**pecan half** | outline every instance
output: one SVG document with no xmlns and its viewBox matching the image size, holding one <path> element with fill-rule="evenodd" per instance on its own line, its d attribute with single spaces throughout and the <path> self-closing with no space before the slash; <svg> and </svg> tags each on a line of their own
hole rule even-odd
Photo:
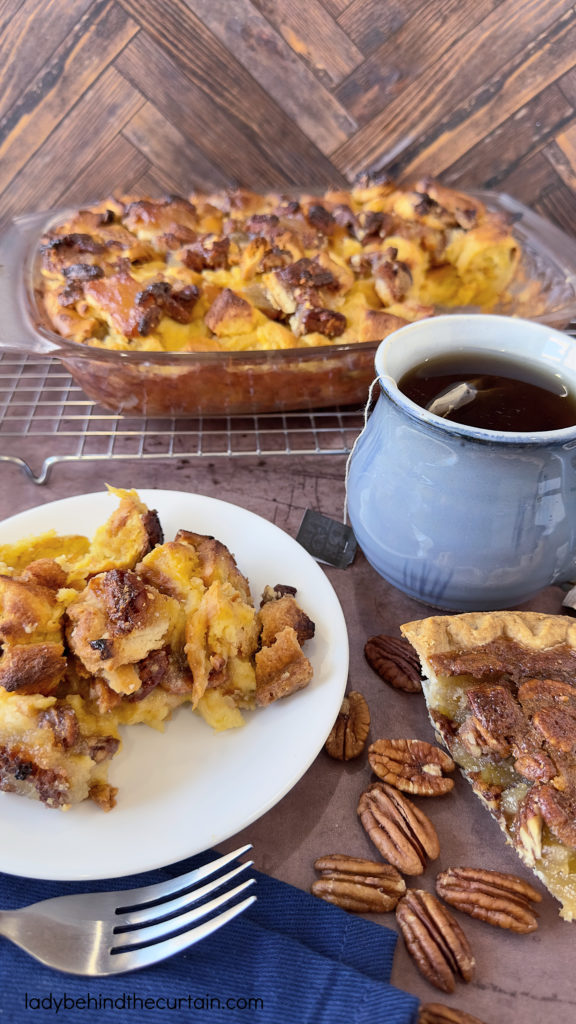
<svg viewBox="0 0 576 1024">
<path fill-rule="evenodd" d="M 538 927 L 537 915 L 530 903 L 541 901 L 541 896 L 531 885 L 515 875 L 485 869 L 465 868 L 450 868 L 438 875 L 436 881 L 436 891 L 448 904 L 469 915 L 493 925 L 520 933 L 530 933 Z"/>
<path fill-rule="evenodd" d="M 297 589 L 291 586 L 282 584 L 278 584 L 274 586 L 266 585 L 262 593 L 260 605 L 261 607 L 267 602 L 278 600 L 284 596 L 289 595 L 295 597 L 297 593 Z"/>
<path fill-rule="evenodd" d="M 404 300 L 412 284 L 412 275 L 409 267 L 405 262 L 397 260 L 383 260 L 374 266 L 374 284 L 375 290 L 383 305 L 387 306 Z"/>
<path fill-rule="evenodd" d="M 47 726 L 52 730 L 56 745 L 69 749 L 76 744 L 80 735 L 79 723 L 75 712 L 71 706 L 60 704 L 43 711 L 38 716 L 38 723 L 39 727 Z"/>
<path fill-rule="evenodd" d="M 576 798 L 570 790 L 562 792 L 553 785 L 534 785 L 520 804 L 515 820 L 515 832 L 524 851 L 525 862 L 531 865 L 542 856 L 543 828 L 544 822 L 556 838 L 569 847 L 576 850 Z"/>
<path fill-rule="evenodd" d="M 339 854 L 333 854 L 316 859 L 314 867 L 322 876 L 313 883 L 310 891 L 315 895 L 346 910 L 364 913 L 380 913 L 392 911 L 406 891 L 406 885 L 401 875 L 392 865 L 360 858 L 355 858 Z"/>
<path fill-rule="evenodd" d="M 183 261 L 185 265 L 198 272 L 208 269 L 213 270 L 229 267 L 229 254 L 230 240 L 226 238 L 220 238 L 212 233 L 201 236 L 191 244 L 186 247 L 183 254 Z"/>
<path fill-rule="evenodd" d="M 63 272 L 64 276 L 67 281 L 82 282 L 88 280 L 93 280 L 104 276 L 104 272 L 102 268 L 94 264 L 76 263 L 63 268 Z"/>
<path fill-rule="evenodd" d="M 333 235 L 336 223 L 332 214 L 322 205 L 318 203 L 311 203 L 306 211 L 306 218 L 309 224 L 321 233 L 325 235 Z"/>
<path fill-rule="evenodd" d="M 479 1019 L 461 1010 L 435 1003 L 421 1004 L 417 1024 L 484 1024 Z"/>
<path fill-rule="evenodd" d="M 135 626 L 142 622 L 150 602 L 149 592 L 136 573 L 129 570 L 119 569 L 112 569 L 98 578 L 102 580 L 102 594 L 106 613 L 110 621 L 111 629 L 115 637 L 131 632 Z"/>
<path fill-rule="evenodd" d="M 357 216 L 354 234 L 359 241 L 365 243 L 381 235 L 385 235 L 386 228 L 390 226 L 390 216 L 382 212 L 366 210 L 367 211 L 360 211 Z"/>
<path fill-rule="evenodd" d="M 454 772 L 455 765 L 451 757 L 442 750 L 424 741 L 409 739 L 379 739 L 369 747 L 368 758 L 373 771 L 381 779 L 401 791 L 424 796 L 442 795 L 450 791 L 454 786 L 453 779 L 444 777 L 442 772 Z"/>
<path fill-rule="evenodd" d="M 368 640 L 364 649 L 366 659 L 371 667 L 383 680 L 399 690 L 412 693 L 421 692 L 421 671 L 419 658 L 411 644 L 406 639 L 383 635 L 377 635 Z"/>
<path fill-rule="evenodd" d="M 517 841 L 523 852 L 523 859 L 531 867 L 542 854 L 542 842 L 543 820 L 535 787 L 533 787 L 521 803 L 515 818 L 515 833 Z"/>
<path fill-rule="evenodd" d="M 117 751 L 120 745 L 120 740 L 112 736 L 94 735 L 85 738 L 80 745 L 82 753 L 87 754 L 95 763 L 99 764 L 112 758 Z"/>
<path fill-rule="evenodd" d="M 362 694 L 356 691 L 350 691 L 344 698 L 335 723 L 326 741 L 325 750 L 333 758 L 339 760 L 350 760 L 360 755 L 364 748 L 370 727 L 370 714 L 368 705 Z"/>
<path fill-rule="evenodd" d="M 99 254 L 105 252 L 106 245 L 93 239 L 91 235 L 84 233 L 69 233 L 52 239 L 48 239 L 41 244 L 40 250 L 43 255 L 51 251 L 67 248 L 71 249 L 79 253 L 90 253 Z"/>
<path fill-rule="evenodd" d="M 89 798 L 95 802 L 103 811 L 108 812 L 116 806 L 116 798 L 118 791 L 117 787 L 113 787 L 107 783 L 95 783 L 90 787 L 89 794 Z"/>
<path fill-rule="evenodd" d="M 194 285 L 188 285 L 176 292 L 168 282 L 152 282 L 136 294 L 135 304 L 143 310 L 138 326 L 139 333 L 143 335 L 147 334 L 157 326 L 164 314 L 180 323 L 185 324 L 191 321 L 194 307 L 199 296 L 199 289 Z"/>
<path fill-rule="evenodd" d="M 277 277 L 288 287 L 292 289 L 307 288 L 338 290 L 338 282 L 334 275 L 331 271 L 320 265 L 318 261 L 303 257 L 277 273 Z"/>
<path fill-rule="evenodd" d="M 249 234 L 259 236 L 261 235 L 265 237 L 274 235 L 279 223 L 279 217 L 275 214 L 254 214 L 245 221 L 244 228 Z"/>
<path fill-rule="evenodd" d="M 396 906 L 396 917 L 407 948 L 423 976 L 434 986 L 446 992 L 454 992 L 456 976 L 469 983 L 474 973 L 475 960 L 467 939 L 457 922 L 433 894 L 422 890 L 410 889 Z"/>
<path fill-rule="evenodd" d="M 570 787 L 564 793 L 554 785 L 547 784 L 533 787 L 532 792 L 540 810 L 543 820 L 556 838 L 565 845 L 576 851 L 576 795 Z"/>
<path fill-rule="evenodd" d="M 304 334 L 316 332 L 330 338 L 338 337 L 346 330 L 347 324 L 346 317 L 341 313 L 328 308 L 302 305 L 297 310 L 290 320 L 290 326 L 298 337 Z"/>
<path fill-rule="evenodd" d="M 403 873 L 409 875 L 417 875 L 423 872 L 428 858 L 435 859 L 439 853 L 439 841 L 434 827 L 426 815 L 401 793 L 384 782 L 374 784 L 361 795 L 357 810 L 362 824 L 372 841 L 383 857 Z"/>
</svg>

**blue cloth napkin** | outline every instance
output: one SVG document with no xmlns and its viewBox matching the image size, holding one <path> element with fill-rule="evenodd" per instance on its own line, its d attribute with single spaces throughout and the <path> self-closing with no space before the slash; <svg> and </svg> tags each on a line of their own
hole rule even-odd
<svg viewBox="0 0 576 1024">
<path fill-rule="evenodd" d="M 289 885 L 254 871 L 257 883 L 251 890 L 259 898 L 242 915 L 187 951 L 145 970 L 106 978 L 85 978 L 56 972 L 41 965 L 7 940 L 0 940 L 0 1023 L 9 1024 L 29 1021 L 80 1021 L 84 1024 L 160 1024 L 203 1021 L 210 1024 L 416 1024 L 419 1000 L 389 984 L 397 935 L 392 930 L 347 913 Z M 0 908 L 10 909 L 63 893 L 130 888 L 165 880 L 190 870 L 215 857 L 213 852 L 137 877 L 82 884 L 47 882 L 0 874 Z"/>
</svg>

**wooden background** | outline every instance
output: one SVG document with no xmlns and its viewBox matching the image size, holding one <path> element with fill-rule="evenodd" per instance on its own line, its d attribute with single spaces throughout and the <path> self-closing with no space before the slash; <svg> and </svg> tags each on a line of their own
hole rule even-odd
<svg viewBox="0 0 576 1024">
<path fill-rule="evenodd" d="M 102 197 L 114 189 L 153 194 L 240 184 L 253 187 L 337 184 L 365 169 L 387 169 L 401 179 L 425 172 L 461 186 L 481 186 L 508 191 L 576 235 L 576 9 L 569 0 L 0 0 L 0 223 L 21 212 Z"/>
</svg>

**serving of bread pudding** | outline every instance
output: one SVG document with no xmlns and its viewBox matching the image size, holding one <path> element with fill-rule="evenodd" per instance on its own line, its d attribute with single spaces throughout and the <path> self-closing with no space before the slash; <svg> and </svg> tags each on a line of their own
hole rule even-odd
<svg viewBox="0 0 576 1024">
<path fill-rule="evenodd" d="M 314 635 L 314 625 L 296 601 L 294 588 L 282 585 L 265 587 L 260 608 L 254 607 L 249 584 L 226 545 L 212 537 L 182 529 L 165 543 L 158 516 L 143 503 L 136 492 L 110 489 L 120 500 L 117 508 L 91 539 L 47 533 L 0 547 L 0 790 L 35 798 L 50 807 L 63 808 L 90 798 L 107 811 L 115 805 L 116 790 L 108 781 L 109 762 L 121 747 L 121 727 L 141 723 L 160 729 L 175 709 L 186 703 L 217 731 L 242 726 L 244 711 L 262 707 L 309 684 L 314 671 L 301 646 Z"/>
</svg>

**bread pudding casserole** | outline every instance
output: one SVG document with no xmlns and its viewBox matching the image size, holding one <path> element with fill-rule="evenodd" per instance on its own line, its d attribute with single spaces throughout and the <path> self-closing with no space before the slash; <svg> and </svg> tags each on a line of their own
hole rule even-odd
<svg viewBox="0 0 576 1024">
<path fill-rule="evenodd" d="M 481 201 L 428 180 L 401 187 L 392 181 L 366 182 L 348 188 L 292 197 L 276 193 L 260 194 L 242 190 L 152 200 L 134 197 L 114 198 L 75 212 L 49 229 L 42 240 L 40 292 L 50 324 L 61 337 L 98 349 L 151 352 L 222 352 L 280 350 L 379 341 L 397 327 L 449 307 L 464 306 L 490 310 L 504 296 L 519 264 L 519 245 L 502 216 L 489 211 Z"/>
<path fill-rule="evenodd" d="M 294 589 L 286 584 L 266 587 L 258 610 L 253 604 L 249 584 L 228 548 L 215 538 L 181 529 L 172 541 L 164 541 L 159 518 L 142 503 L 136 492 L 110 489 L 119 499 L 119 506 L 91 539 L 80 536 L 60 536 L 53 532 L 0 547 L 0 790 L 35 798 L 50 807 L 63 808 L 90 798 L 107 811 L 115 805 L 116 790 L 108 781 L 109 762 L 121 747 L 121 727 L 141 723 L 160 729 L 175 709 L 186 703 L 217 731 L 243 725 L 243 711 L 265 706 L 308 685 L 314 672 L 301 646 L 314 635 L 314 624 L 296 602 Z"/>
</svg>

